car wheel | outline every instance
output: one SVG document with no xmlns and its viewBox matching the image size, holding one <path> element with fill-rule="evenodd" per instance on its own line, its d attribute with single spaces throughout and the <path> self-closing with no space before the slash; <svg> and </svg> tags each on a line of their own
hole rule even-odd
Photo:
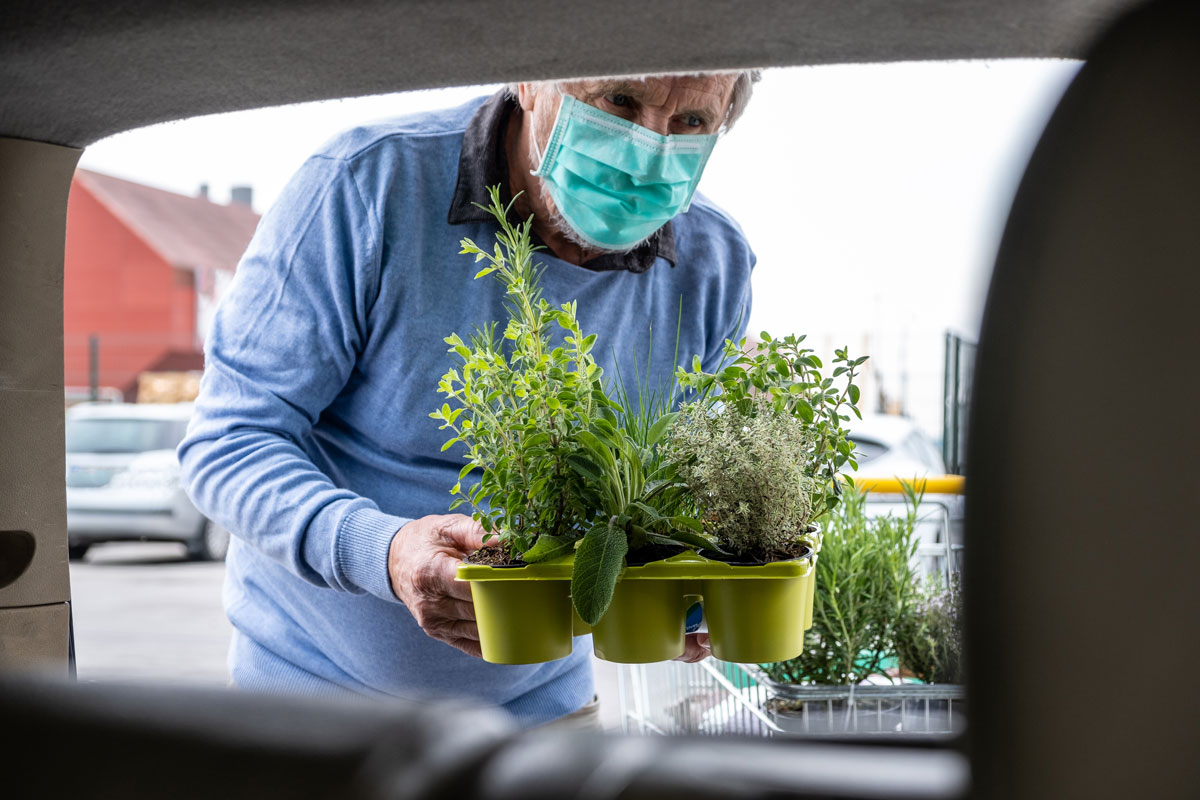
<svg viewBox="0 0 1200 800">
<path fill-rule="evenodd" d="M 68 556 L 70 561 L 78 561 L 83 559 L 90 548 L 90 544 L 68 544 Z"/>
<path fill-rule="evenodd" d="M 191 560 L 202 561 L 224 561 L 230 541 L 230 534 L 228 530 L 215 521 L 206 520 L 205 524 L 200 536 L 188 545 L 188 556 Z"/>
</svg>

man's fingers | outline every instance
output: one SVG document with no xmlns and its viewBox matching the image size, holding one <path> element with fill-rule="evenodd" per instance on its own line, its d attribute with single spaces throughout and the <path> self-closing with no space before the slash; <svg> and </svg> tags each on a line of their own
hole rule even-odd
<svg viewBox="0 0 1200 800">
<path fill-rule="evenodd" d="M 483 536 L 485 532 L 480 524 L 468 516 L 462 515 L 449 515 L 439 527 L 439 531 L 447 544 L 458 550 L 465 556 L 483 547 Z"/>
<path fill-rule="evenodd" d="M 468 654 L 477 658 L 482 658 L 482 651 L 478 641 L 470 639 L 459 639 L 446 642 L 456 648 Z"/>
<path fill-rule="evenodd" d="M 446 626 L 446 638 L 450 640 L 468 640 L 479 641 L 479 634 L 477 625 L 474 621 L 466 620 L 454 620 Z"/>
<path fill-rule="evenodd" d="M 448 573 L 443 587 L 443 591 L 447 597 L 460 602 L 471 604 L 472 598 L 470 584 L 465 581 L 459 581 L 455 579 L 457 566 L 457 562 L 449 561 Z M 472 604 L 472 614 L 469 618 L 474 619 Z"/>
<path fill-rule="evenodd" d="M 461 600 L 452 598 L 447 600 L 450 612 L 455 618 L 475 622 L 476 618 L 473 603 L 468 600 Z"/>
<path fill-rule="evenodd" d="M 687 636 L 684 653 L 675 660 L 687 663 L 693 663 L 701 661 L 710 656 L 711 652 L 708 646 L 708 638 L 707 634 L 692 634 Z"/>
</svg>

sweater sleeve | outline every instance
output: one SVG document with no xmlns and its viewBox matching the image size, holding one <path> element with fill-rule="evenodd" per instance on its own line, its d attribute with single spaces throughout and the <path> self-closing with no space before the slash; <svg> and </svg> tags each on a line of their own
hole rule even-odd
<svg viewBox="0 0 1200 800">
<path fill-rule="evenodd" d="M 388 581 L 387 556 L 391 538 L 409 520 L 383 513 L 374 502 L 338 486 L 316 467 L 304 448 L 313 446 L 309 432 L 351 378 L 367 335 L 366 318 L 377 291 L 380 255 L 377 229 L 346 161 L 314 156 L 298 171 L 259 227 L 216 314 L 205 348 L 205 371 L 188 432 L 178 451 L 184 483 L 196 507 L 251 545 L 311 584 L 397 601 Z"/>
</svg>

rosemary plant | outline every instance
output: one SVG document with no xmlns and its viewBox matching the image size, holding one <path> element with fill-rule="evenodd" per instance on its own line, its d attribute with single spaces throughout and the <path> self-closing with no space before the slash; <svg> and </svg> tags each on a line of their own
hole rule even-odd
<svg viewBox="0 0 1200 800">
<path fill-rule="evenodd" d="M 761 665 L 771 678 L 780 683 L 838 685 L 856 684 L 872 675 L 883 674 L 887 665 L 896 657 L 898 640 L 918 598 L 917 580 L 909 567 L 917 545 L 914 533 L 921 494 L 906 484 L 906 513 L 902 516 L 868 516 L 865 509 L 865 494 L 848 488 L 844 501 L 829 515 L 817 569 L 814 605 L 813 626 L 807 634 L 803 654 L 792 660 Z"/>
</svg>

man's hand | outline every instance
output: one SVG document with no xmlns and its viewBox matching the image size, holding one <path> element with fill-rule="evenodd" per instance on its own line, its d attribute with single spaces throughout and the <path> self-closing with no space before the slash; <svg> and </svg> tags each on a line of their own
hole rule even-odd
<svg viewBox="0 0 1200 800">
<path fill-rule="evenodd" d="M 388 569 L 392 590 L 407 607 L 423 630 L 430 636 L 476 657 L 482 656 L 469 584 L 455 581 L 456 567 L 461 559 L 482 546 L 483 528 L 464 514 L 426 516 L 409 522 L 393 538 L 389 548 Z"/>
<path fill-rule="evenodd" d="M 695 663 L 703 660 L 711 655 L 711 651 L 709 643 L 709 634 L 705 633 L 695 633 L 686 635 L 686 645 L 684 653 L 673 660 L 689 663 Z"/>
</svg>

